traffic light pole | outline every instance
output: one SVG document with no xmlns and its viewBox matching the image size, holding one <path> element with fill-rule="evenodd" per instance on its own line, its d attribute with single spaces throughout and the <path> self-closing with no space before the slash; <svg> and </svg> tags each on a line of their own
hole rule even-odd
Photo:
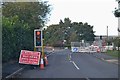
<svg viewBox="0 0 120 80">
<path fill-rule="evenodd" d="M 44 41 L 43 36 L 44 34 L 42 29 L 41 33 L 42 31 L 42 57 L 44 60 L 44 43 L 43 45 Z"/>
<path fill-rule="evenodd" d="M 42 58 L 44 58 L 44 47 L 43 43 L 44 39 L 42 39 Z"/>
<path fill-rule="evenodd" d="M 36 47 L 34 45 L 34 51 L 36 51 Z"/>
</svg>

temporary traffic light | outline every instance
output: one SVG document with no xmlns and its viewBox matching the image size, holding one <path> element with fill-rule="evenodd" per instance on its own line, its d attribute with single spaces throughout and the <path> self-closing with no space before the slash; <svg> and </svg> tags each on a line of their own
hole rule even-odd
<svg viewBox="0 0 120 80">
<path fill-rule="evenodd" d="M 35 47 L 39 47 L 42 46 L 42 31 L 38 29 L 36 30 L 34 30 L 34 43 Z"/>
</svg>

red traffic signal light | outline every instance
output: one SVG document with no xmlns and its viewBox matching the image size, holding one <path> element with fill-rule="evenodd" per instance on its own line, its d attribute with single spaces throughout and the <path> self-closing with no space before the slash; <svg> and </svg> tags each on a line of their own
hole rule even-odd
<svg viewBox="0 0 120 80">
<path fill-rule="evenodd" d="M 40 31 L 36 31 L 36 35 L 40 35 Z"/>
</svg>

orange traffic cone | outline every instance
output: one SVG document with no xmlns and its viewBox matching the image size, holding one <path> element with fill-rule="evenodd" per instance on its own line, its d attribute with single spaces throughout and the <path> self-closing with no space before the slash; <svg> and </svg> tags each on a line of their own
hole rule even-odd
<svg viewBox="0 0 120 80">
<path fill-rule="evenodd" d="M 45 57 L 45 65 L 48 65 L 48 60 L 46 54 Z"/>
<path fill-rule="evenodd" d="M 43 58 L 41 58 L 40 69 L 44 69 L 44 65 Z"/>
</svg>

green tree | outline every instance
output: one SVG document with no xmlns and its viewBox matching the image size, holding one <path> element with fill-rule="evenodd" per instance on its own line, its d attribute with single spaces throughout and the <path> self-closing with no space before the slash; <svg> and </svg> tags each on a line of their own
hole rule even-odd
<svg viewBox="0 0 120 80">
<path fill-rule="evenodd" d="M 70 45 L 71 42 L 84 40 L 87 41 L 92 41 L 90 42 L 94 41 L 94 37 L 95 37 L 93 29 L 93 26 L 89 25 L 87 24 L 89 23 L 84 23 L 84 24 L 81 22 L 75 22 L 71 23 L 71 20 L 69 18 L 65 18 L 64 21 L 60 20 L 59 24 L 53 25 L 48 26 L 47 31 L 46 29 L 46 33 L 49 33 L 47 34 L 46 35 L 45 39 L 47 39 L 44 41 L 50 44 L 57 44 L 57 46 L 59 42 L 59 46 L 61 43 L 62 45 L 65 40 L 66 40 L 65 45 Z M 49 40 L 48 38 L 49 35 Z"/>
<path fill-rule="evenodd" d="M 71 20 L 69 18 L 65 18 L 64 21 L 64 27 L 70 27 L 71 25 Z"/>
<path fill-rule="evenodd" d="M 21 49 L 27 49 L 25 48 L 26 46 L 28 50 L 29 49 L 33 48 L 29 46 L 31 45 L 31 44 L 32 43 L 27 40 L 27 42 L 23 39 L 27 39 L 31 38 L 31 37 L 30 33 L 26 38 L 26 33 L 30 32 L 29 31 L 29 28 L 27 23 L 25 24 L 21 24 L 19 21 L 19 19 L 17 15 L 11 18 L 7 18 L 3 16 L 2 21 L 3 21 L 2 24 L 3 28 L 2 29 L 2 49 L 3 47 L 2 51 L 3 55 L 2 53 L 3 61 L 6 61 L 13 58 L 16 59 L 14 58 L 18 58 L 19 55 L 17 54 L 19 54 Z M 27 45 L 28 43 L 29 45 L 28 47 Z"/>
<path fill-rule="evenodd" d="M 39 2 L 6 2 L 3 4 L 2 11 L 3 16 L 8 17 L 13 17 L 14 15 L 18 15 L 21 22 L 22 23 L 29 23 L 29 26 L 35 28 L 39 28 L 44 25 L 44 24 L 48 19 L 48 14 L 50 13 L 51 9 L 50 10 L 50 5 L 47 4 L 47 2 L 42 2 L 43 1 Z"/>
<path fill-rule="evenodd" d="M 62 20 L 61 19 L 59 23 L 60 27 L 60 28 L 64 27 L 64 24 Z"/>
<path fill-rule="evenodd" d="M 47 4 L 47 2 L 6 2 L 3 4 L 2 11 L 3 13 L 2 22 L 3 20 L 2 25 L 3 28 L 2 33 L 2 44 L 3 48 L 2 53 L 3 61 L 7 61 L 11 59 L 17 59 L 18 61 L 19 54 L 22 49 L 31 50 L 33 50 L 34 45 L 33 47 L 34 29 L 36 29 L 42 27 L 43 27 L 43 26 L 48 19 L 48 15 L 50 11 L 50 5 Z"/>
<path fill-rule="evenodd" d="M 116 47 L 117 45 L 119 51 L 120 46 L 120 38 L 118 37 L 113 40 Z"/>
<path fill-rule="evenodd" d="M 79 42 L 81 40 L 90 41 L 94 41 L 94 37 L 95 37 L 93 29 L 93 26 L 88 25 L 88 23 L 84 23 L 84 25 L 82 22 L 78 23 L 77 22 L 73 22 L 72 25 L 73 28 L 74 26 L 74 29 L 78 37 L 77 37 Z"/>
</svg>

